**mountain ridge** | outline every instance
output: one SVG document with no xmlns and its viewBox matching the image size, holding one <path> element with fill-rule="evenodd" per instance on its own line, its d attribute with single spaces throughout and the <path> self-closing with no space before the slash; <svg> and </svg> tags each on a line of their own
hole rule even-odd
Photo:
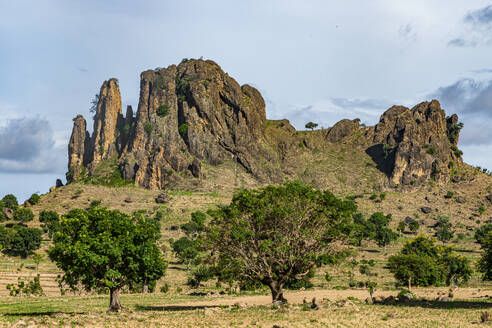
<svg viewBox="0 0 492 328">
<path fill-rule="evenodd" d="M 281 182 L 286 180 L 301 179 L 304 172 L 309 169 L 309 163 L 302 160 L 305 152 L 327 154 L 329 145 L 350 143 L 371 157 L 379 171 L 386 177 L 382 183 L 384 188 L 395 187 L 412 188 L 428 182 L 464 181 L 470 177 L 460 174 L 463 163 L 458 145 L 460 125 L 456 113 L 448 117 L 437 100 L 422 102 L 411 109 L 401 106 L 393 106 L 383 113 L 378 123 L 372 127 L 361 126 L 358 120 L 344 119 L 328 129 L 313 131 L 297 131 L 288 120 L 267 120 L 264 100 L 259 91 L 246 84 L 241 86 L 212 60 L 190 59 L 169 67 L 144 71 L 141 75 L 139 104 L 135 118 L 129 105 L 124 117 L 117 78 L 104 81 L 98 96 L 92 137 L 87 131 L 85 119 L 79 115 L 74 120 L 74 126 L 69 144 L 68 183 L 98 176 L 101 165 L 111 162 L 124 180 L 149 189 L 164 189 L 184 185 L 192 181 L 197 186 L 203 178 L 203 165 L 216 166 L 230 160 L 248 173 L 260 184 Z M 326 187 L 315 181 L 317 187 Z"/>
</svg>

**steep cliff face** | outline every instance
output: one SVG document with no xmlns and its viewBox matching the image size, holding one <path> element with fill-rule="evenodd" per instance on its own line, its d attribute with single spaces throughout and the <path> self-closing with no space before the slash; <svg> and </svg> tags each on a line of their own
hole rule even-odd
<svg viewBox="0 0 492 328">
<path fill-rule="evenodd" d="M 80 179 L 82 174 L 82 169 L 86 166 L 88 162 L 86 149 L 89 147 L 89 142 L 90 138 L 89 134 L 86 129 L 86 121 L 82 115 L 78 115 L 74 120 L 74 124 L 70 140 L 68 146 L 68 165 L 69 171 L 67 174 L 67 181 L 70 182 Z"/>
<path fill-rule="evenodd" d="M 90 158 L 90 172 L 93 172 L 94 169 L 101 160 L 110 158 L 117 155 L 116 140 L 118 137 L 122 118 L 122 108 L 121 97 L 117 80 L 114 78 L 104 82 L 100 89 L 99 98 L 96 111 L 94 118 L 94 125 L 93 134 L 91 139 Z"/>
<path fill-rule="evenodd" d="M 357 147 L 364 149 L 387 175 L 389 185 L 417 185 L 427 180 L 446 181 L 449 177 L 450 167 L 461 163 L 456 150 L 459 134 L 458 119 L 456 115 L 447 118 L 437 101 L 421 103 L 411 110 L 405 107 L 395 106 L 385 112 L 376 127 L 362 128 L 357 120 L 342 120 L 329 130 L 298 133 L 287 120 L 266 121 L 265 103 L 259 91 L 248 85 L 241 86 L 214 62 L 209 60 L 185 60 L 181 64 L 142 72 L 140 84 L 140 96 L 136 118 L 131 107 L 127 108 L 126 117 L 122 116 L 121 99 L 117 80 L 111 79 L 102 84 L 94 122 L 94 131 L 92 137 L 88 135 L 84 118 L 79 115 L 74 121 L 74 128 L 69 146 L 69 171 L 74 180 L 97 174 L 97 167 L 110 160 L 117 164 L 122 177 L 146 188 L 161 189 L 186 181 L 203 179 L 202 164 L 215 166 L 225 162 L 233 162 L 242 167 L 260 183 L 274 183 L 299 177 L 309 164 L 301 161 L 299 156 L 306 152 L 318 152 L 329 144 L 350 142 L 357 139 Z"/>
<path fill-rule="evenodd" d="M 411 109 L 400 106 L 393 106 L 382 115 L 379 123 L 375 126 L 373 141 L 383 147 L 388 162 L 391 166 L 389 177 L 391 185 L 409 185 L 420 184 L 430 179 L 439 182 L 449 180 L 450 170 L 453 166 L 461 163 L 461 157 L 453 150 L 457 144 L 459 130 L 450 131 L 449 125 L 457 125 L 457 115 L 447 118 L 438 101 L 434 100 L 430 102 L 423 102 Z"/>
</svg>

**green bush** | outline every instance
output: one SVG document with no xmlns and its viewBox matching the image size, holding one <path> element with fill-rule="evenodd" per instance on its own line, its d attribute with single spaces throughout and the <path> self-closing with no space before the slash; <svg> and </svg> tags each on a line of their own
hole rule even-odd
<svg viewBox="0 0 492 328">
<path fill-rule="evenodd" d="M 162 293 L 167 293 L 169 290 L 169 284 L 167 283 L 165 283 L 161 286 L 160 291 Z"/>
<path fill-rule="evenodd" d="M 14 213 L 14 220 L 22 222 L 28 222 L 33 220 L 34 219 L 34 215 L 31 209 L 29 208 L 18 208 Z"/>
<path fill-rule="evenodd" d="M 158 116 L 163 118 L 164 117 L 168 115 L 169 111 L 169 105 L 165 104 L 163 104 L 158 107 L 156 111 Z"/>
<path fill-rule="evenodd" d="M 48 211 L 45 210 L 41 211 L 39 216 L 39 220 L 41 223 L 41 227 L 47 232 L 49 237 L 52 238 L 53 233 L 58 230 L 59 226 L 59 216 L 57 212 L 53 211 Z"/>
<path fill-rule="evenodd" d="M 9 254 L 25 258 L 35 250 L 39 249 L 41 245 L 42 237 L 42 230 L 36 228 L 32 228 L 20 226 L 16 226 L 13 228 L 9 229 L 5 250 Z"/>
<path fill-rule="evenodd" d="M 8 194 L 4 196 L 2 200 L 3 206 L 12 210 L 16 210 L 18 206 L 18 202 L 16 197 L 12 194 Z"/>
<path fill-rule="evenodd" d="M 148 134 L 146 135 L 150 136 L 153 130 L 153 126 L 150 122 L 146 122 L 144 125 L 144 131 Z"/>
<path fill-rule="evenodd" d="M 187 138 L 188 130 L 188 125 L 185 123 L 181 124 L 178 128 L 178 131 L 182 138 Z"/>
<path fill-rule="evenodd" d="M 40 199 L 40 198 L 39 194 L 35 193 L 33 193 L 28 200 L 29 203 L 33 205 L 35 205 L 39 203 Z"/>
</svg>

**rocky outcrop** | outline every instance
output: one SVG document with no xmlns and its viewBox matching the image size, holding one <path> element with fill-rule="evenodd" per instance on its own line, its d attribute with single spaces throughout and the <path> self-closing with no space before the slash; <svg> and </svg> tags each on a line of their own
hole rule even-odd
<svg viewBox="0 0 492 328">
<path fill-rule="evenodd" d="M 116 146 L 116 140 L 119 136 L 119 132 L 122 119 L 122 110 L 121 97 L 117 80 L 113 78 L 104 82 L 100 90 L 96 112 L 94 118 L 94 125 L 93 134 L 91 139 L 90 158 L 90 169 L 91 173 L 101 160 L 110 158 L 117 155 Z"/>
<path fill-rule="evenodd" d="M 74 120 L 73 128 L 70 140 L 68 146 L 68 166 L 69 170 L 67 174 L 67 181 L 70 182 L 77 180 L 81 177 L 82 171 L 88 163 L 87 154 L 88 154 L 87 150 L 89 146 L 90 136 L 86 129 L 86 121 L 82 115 L 78 115 Z"/>
<path fill-rule="evenodd" d="M 69 146 L 69 182 L 100 173 L 98 167 L 111 160 L 123 179 L 134 181 L 136 185 L 153 189 L 161 189 L 194 179 L 197 183 L 205 178 L 204 166 L 233 161 L 254 177 L 258 183 L 275 183 L 298 178 L 308 164 L 297 158 L 304 152 L 318 152 L 328 144 L 356 144 L 372 157 L 380 170 L 387 173 L 389 185 L 418 185 L 429 179 L 439 182 L 449 180 L 451 166 L 462 163 L 457 146 L 460 126 L 456 115 L 447 117 L 437 101 L 424 102 L 411 109 L 395 105 L 384 113 L 376 127 L 361 127 L 358 120 L 342 120 L 327 130 L 298 133 L 287 120 L 267 121 L 264 100 L 258 90 L 248 85 L 240 85 L 212 60 L 183 60 L 180 64 L 143 72 L 140 77 L 140 96 L 136 117 L 129 105 L 123 117 L 118 83 L 116 79 L 105 81 L 101 87 L 94 119 L 94 131 L 91 138 L 86 130 L 86 122 L 82 116 L 76 116 Z M 313 177 L 311 181 L 323 180 Z"/>
<path fill-rule="evenodd" d="M 335 124 L 328 132 L 327 135 L 327 139 L 331 142 L 339 142 L 346 137 L 350 135 L 352 135 L 355 130 L 359 129 L 359 121 L 355 120 L 343 119 Z"/>
<path fill-rule="evenodd" d="M 423 102 L 411 109 L 400 106 L 393 106 L 382 115 L 380 121 L 374 128 L 373 142 L 382 146 L 387 160 L 391 166 L 389 177 L 391 185 L 418 185 L 427 180 L 431 179 L 438 182 L 449 180 L 450 167 L 462 160 L 453 149 L 457 144 L 459 129 L 453 129 L 454 136 L 450 134 L 449 124 L 457 125 L 457 115 L 447 118 L 438 101 L 434 100 L 430 102 Z"/>
</svg>

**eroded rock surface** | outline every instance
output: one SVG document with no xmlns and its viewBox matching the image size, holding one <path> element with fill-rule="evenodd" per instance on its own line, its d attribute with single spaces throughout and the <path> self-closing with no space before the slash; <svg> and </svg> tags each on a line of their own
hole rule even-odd
<svg viewBox="0 0 492 328">
<path fill-rule="evenodd" d="M 448 181 L 452 166 L 462 163 L 457 145 L 460 128 L 457 115 L 447 117 L 437 101 L 424 102 L 411 109 L 400 106 L 393 106 L 382 115 L 378 124 L 373 127 L 361 127 L 358 120 L 342 120 L 329 129 L 298 134 L 288 120 L 267 121 L 264 100 L 259 91 L 248 85 L 240 85 L 212 60 L 184 60 L 181 64 L 143 72 L 140 77 L 140 96 L 136 117 L 130 105 L 123 116 L 119 87 L 116 78 L 105 81 L 102 85 L 94 118 L 94 131 L 91 137 L 87 131 L 85 119 L 79 115 L 74 120 L 74 127 L 69 145 L 69 182 L 100 173 L 99 166 L 108 161 L 113 161 L 123 179 L 134 181 L 136 185 L 153 189 L 163 189 L 191 179 L 203 179 L 202 165 L 218 165 L 229 160 L 240 166 L 260 183 L 276 183 L 288 179 L 297 179 L 306 164 L 298 160 L 299 154 L 306 151 L 316 153 L 326 144 L 352 143 L 363 149 L 372 157 L 380 170 L 386 173 L 389 185 L 415 186 L 431 179 L 437 182 Z"/>
</svg>

